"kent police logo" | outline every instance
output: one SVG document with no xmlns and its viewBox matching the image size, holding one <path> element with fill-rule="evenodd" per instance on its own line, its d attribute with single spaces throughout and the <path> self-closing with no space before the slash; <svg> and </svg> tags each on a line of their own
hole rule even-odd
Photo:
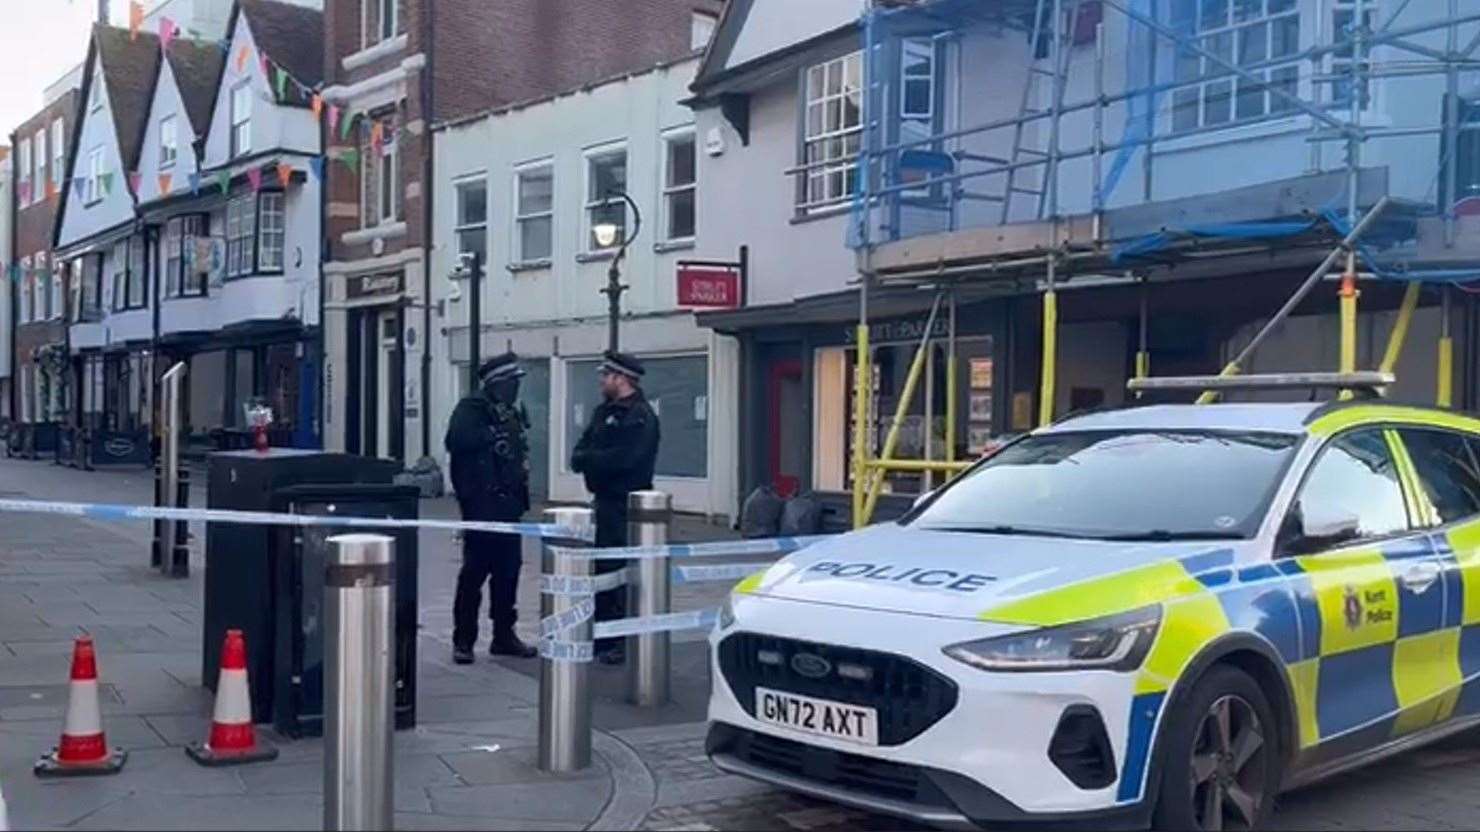
<svg viewBox="0 0 1480 832">
<path fill-rule="evenodd" d="M 1352 586 L 1348 585 L 1345 590 L 1344 607 L 1344 616 L 1347 627 L 1354 630 L 1361 625 L 1363 617 L 1363 609 L 1361 601 L 1356 589 Z"/>
</svg>

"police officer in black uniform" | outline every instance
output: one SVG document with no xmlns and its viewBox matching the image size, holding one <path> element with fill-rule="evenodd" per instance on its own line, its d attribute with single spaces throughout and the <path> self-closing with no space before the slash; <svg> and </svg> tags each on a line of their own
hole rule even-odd
<svg viewBox="0 0 1480 832">
<path fill-rule="evenodd" d="M 485 362 L 479 369 L 480 392 L 460 401 L 453 412 L 444 442 L 451 457 L 451 478 L 464 520 L 518 522 L 530 506 L 526 413 L 517 403 L 519 380 L 525 373 L 512 351 Z M 460 665 L 473 663 L 483 582 L 488 580 L 493 634 L 489 654 L 528 658 L 536 655 L 536 649 L 523 643 L 515 633 L 517 588 L 522 558 L 521 539 L 518 535 L 480 532 L 463 532 L 463 564 L 458 577 L 454 607 L 453 660 Z"/>
<path fill-rule="evenodd" d="M 605 401 L 595 410 L 572 455 L 571 469 L 584 475 L 586 488 L 594 495 L 597 548 L 627 546 L 627 498 L 632 491 L 651 490 L 660 436 L 659 419 L 645 398 L 639 384 L 645 372 L 642 362 L 625 353 L 607 352 L 599 371 L 601 390 Z M 616 620 L 625 617 L 626 587 L 597 594 L 596 621 Z M 621 664 L 625 658 L 624 639 L 600 639 L 596 645 L 597 659 L 606 664 Z M 626 561 L 597 561 L 597 573 L 616 572 L 626 566 Z"/>
</svg>

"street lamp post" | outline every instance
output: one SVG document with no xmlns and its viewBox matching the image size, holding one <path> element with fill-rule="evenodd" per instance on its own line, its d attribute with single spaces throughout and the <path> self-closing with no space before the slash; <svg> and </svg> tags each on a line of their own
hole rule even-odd
<svg viewBox="0 0 1480 832">
<path fill-rule="evenodd" d="M 630 235 L 625 236 L 609 267 L 607 286 L 600 291 L 608 297 L 608 342 L 610 351 L 616 352 L 619 347 L 620 298 L 629 287 L 621 283 L 620 265 L 630 244 L 636 239 L 641 229 L 641 213 L 635 201 L 625 191 L 613 190 L 608 192 L 605 207 L 617 199 L 624 200 L 633 213 L 633 225 Z M 608 248 L 616 243 L 619 230 L 624 230 L 625 221 L 621 228 L 614 222 L 604 222 L 593 225 L 592 232 L 598 246 Z"/>
</svg>

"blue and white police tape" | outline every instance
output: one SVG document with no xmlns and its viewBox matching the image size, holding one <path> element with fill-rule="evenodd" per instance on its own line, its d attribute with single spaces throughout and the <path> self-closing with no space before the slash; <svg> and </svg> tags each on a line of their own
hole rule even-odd
<svg viewBox="0 0 1480 832">
<path fill-rule="evenodd" d="M 716 557 L 743 555 L 788 554 L 833 537 L 829 535 L 771 538 L 767 539 L 653 546 L 639 546 L 595 549 L 552 546 L 552 550 L 555 554 L 583 560 L 627 560 L 667 558 Z"/>
<path fill-rule="evenodd" d="M 627 583 L 630 578 L 626 569 L 599 575 L 589 576 L 550 575 L 542 574 L 539 579 L 539 589 L 542 594 L 565 596 L 589 595 L 617 588 Z"/>
<path fill-rule="evenodd" d="M 589 620 L 594 614 L 594 604 L 587 599 L 559 614 L 541 620 L 540 658 L 558 662 L 586 663 L 592 661 L 594 652 L 594 641 L 572 641 L 559 638 L 561 634 Z M 653 633 L 712 628 L 718 620 L 719 609 L 707 609 L 686 612 L 602 622 L 594 624 L 592 639 L 615 638 Z"/>
<path fill-rule="evenodd" d="M 477 521 L 424 520 L 236 511 L 213 509 L 195 509 L 0 499 L 0 513 L 34 513 L 78 517 L 109 522 L 172 520 L 218 522 L 251 525 L 280 525 L 306 527 L 366 528 L 377 529 L 417 528 L 509 534 L 549 539 L 570 540 L 591 539 L 592 531 L 548 524 Z"/>
<path fill-rule="evenodd" d="M 672 583 L 677 584 L 729 581 L 738 581 L 771 567 L 775 562 L 753 562 L 708 566 L 690 566 L 676 565 L 672 567 Z"/>
</svg>

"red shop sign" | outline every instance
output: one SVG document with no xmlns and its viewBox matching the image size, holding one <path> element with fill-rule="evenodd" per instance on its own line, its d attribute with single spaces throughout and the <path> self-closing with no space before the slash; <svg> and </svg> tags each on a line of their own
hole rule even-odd
<svg viewBox="0 0 1480 832">
<path fill-rule="evenodd" d="M 734 308 L 740 306 L 740 269 L 735 267 L 679 263 L 677 274 L 677 304 L 686 307 L 722 308 Z"/>
</svg>

